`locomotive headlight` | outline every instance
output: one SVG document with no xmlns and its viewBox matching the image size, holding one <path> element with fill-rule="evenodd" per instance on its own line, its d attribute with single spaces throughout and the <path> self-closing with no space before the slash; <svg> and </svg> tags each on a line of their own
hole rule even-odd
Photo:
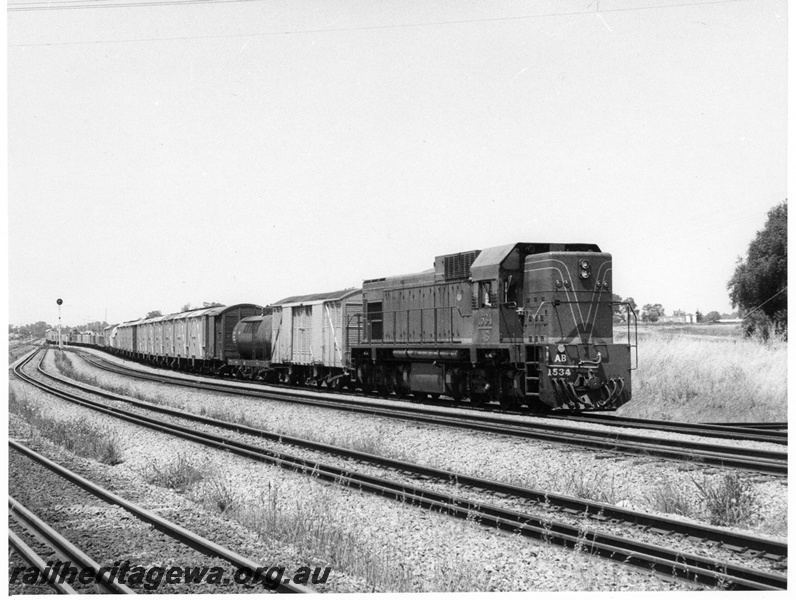
<svg viewBox="0 0 796 600">
<path fill-rule="evenodd" d="M 590 276 L 590 264 L 588 260 L 583 259 L 579 261 L 580 272 L 579 275 L 581 279 L 588 279 Z"/>
</svg>

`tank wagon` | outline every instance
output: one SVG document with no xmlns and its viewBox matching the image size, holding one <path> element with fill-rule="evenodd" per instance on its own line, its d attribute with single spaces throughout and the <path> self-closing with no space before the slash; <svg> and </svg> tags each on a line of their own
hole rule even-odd
<svg viewBox="0 0 796 600">
<path fill-rule="evenodd" d="M 614 409 L 630 399 L 631 344 L 613 344 L 611 256 L 592 244 L 521 243 L 437 257 L 433 269 L 412 275 L 366 280 L 363 285 L 363 313 L 358 316 L 361 340 L 350 344 L 351 365 L 362 388 L 383 393 L 434 395 L 446 394 L 456 399 L 468 398 L 475 403 L 498 402 L 507 409 L 524 405 L 541 410 L 561 408 L 577 410 Z"/>
<path fill-rule="evenodd" d="M 263 315 L 240 320 L 233 332 L 233 339 L 238 349 L 239 358 L 230 360 L 229 365 L 237 376 L 247 378 L 254 377 L 291 384 L 325 385 L 334 389 L 353 384 L 349 345 L 359 340 L 359 322 L 355 317 L 362 311 L 362 292 L 359 288 L 332 292 L 289 297 L 266 307 Z"/>
</svg>

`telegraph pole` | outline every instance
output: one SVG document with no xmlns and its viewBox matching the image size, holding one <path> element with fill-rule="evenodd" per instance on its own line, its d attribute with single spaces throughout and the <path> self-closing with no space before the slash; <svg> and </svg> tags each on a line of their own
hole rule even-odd
<svg viewBox="0 0 796 600">
<path fill-rule="evenodd" d="M 60 298 L 57 299 L 58 311 L 58 344 L 59 350 L 62 350 L 61 327 L 61 306 L 64 301 Z"/>
</svg>

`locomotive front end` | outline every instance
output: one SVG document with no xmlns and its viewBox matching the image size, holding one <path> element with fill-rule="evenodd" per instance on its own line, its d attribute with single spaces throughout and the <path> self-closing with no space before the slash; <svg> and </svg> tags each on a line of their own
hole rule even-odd
<svg viewBox="0 0 796 600">
<path fill-rule="evenodd" d="M 533 372 L 529 378 L 536 390 L 528 390 L 543 404 L 551 408 L 567 408 L 573 410 L 614 410 L 631 398 L 631 345 L 615 344 L 613 340 L 613 317 L 611 268 L 611 254 L 590 251 L 585 252 L 550 252 L 528 255 L 525 261 L 525 305 L 523 309 L 525 339 L 533 345 L 534 358 L 529 366 Z"/>
</svg>

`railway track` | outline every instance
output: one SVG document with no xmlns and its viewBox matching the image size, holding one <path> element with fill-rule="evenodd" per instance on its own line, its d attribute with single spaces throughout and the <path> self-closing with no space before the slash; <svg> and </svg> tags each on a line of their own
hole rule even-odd
<svg viewBox="0 0 796 600">
<path fill-rule="evenodd" d="M 10 549 L 18 555 L 31 567 L 37 569 L 39 573 L 43 573 L 47 571 L 47 566 L 43 558 L 39 555 L 31 548 L 13 531 L 9 530 L 8 535 Z M 79 593 L 66 583 L 61 583 L 55 580 L 50 583 L 50 587 L 60 594 L 68 594 L 73 595 Z"/>
<path fill-rule="evenodd" d="M 658 457 L 686 462 L 739 469 L 779 476 L 787 476 L 787 452 L 783 451 L 714 444 L 685 439 L 658 438 L 619 431 L 588 430 L 565 424 L 567 419 L 531 421 L 480 413 L 478 417 L 457 414 L 425 406 L 399 405 L 360 399 L 346 399 L 336 396 L 329 398 L 317 393 L 304 390 L 270 390 L 254 389 L 252 385 L 233 382 L 220 383 L 216 381 L 148 373 L 86 358 L 94 366 L 114 373 L 146 380 L 273 400 L 278 400 L 426 423 L 442 426 L 454 427 L 603 450 Z M 754 441 L 763 441 L 781 444 L 781 436 L 771 436 L 767 432 L 755 434 Z M 743 431 L 738 439 L 749 440 L 748 431 Z M 739 433 L 730 431 L 724 437 L 732 438 Z M 694 436 L 696 430 L 690 428 L 687 433 Z"/>
<path fill-rule="evenodd" d="M 788 427 L 788 422 L 751 422 L 747 423 L 741 422 L 727 422 L 725 423 L 706 423 L 706 425 L 711 425 L 723 427 L 738 427 L 765 430 L 777 430 L 786 434 Z"/>
<path fill-rule="evenodd" d="M 163 418 L 149 418 L 139 414 L 76 397 L 28 376 L 20 366 L 16 368 L 21 378 L 60 397 L 131 422 L 253 459 L 296 471 L 311 473 L 315 477 L 463 518 L 476 518 L 483 524 L 547 542 L 582 550 L 664 575 L 707 585 L 736 589 L 782 589 L 787 579 L 779 574 L 743 567 L 609 534 L 584 531 L 580 527 L 536 518 L 528 514 L 409 484 L 308 460 L 186 427 L 164 422 Z M 670 519 L 664 519 L 596 503 L 561 496 L 552 498 L 564 511 L 589 513 L 599 519 L 641 519 L 645 528 L 658 527 L 663 532 L 711 539 L 736 551 L 751 551 L 756 556 L 784 562 L 788 546 L 769 539 L 735 534 L 708 527 L 697 526 Z M 349 455 L 358 459 L 388 463 L 395 469 L 456 481 L 460 486 L 483 489 L 551 503 L 549 494 L 432 469 L 346 450 Z M 146 405 L 146 409 L 177 413 L 180 418 L 188 418 L 219 426 L 219 421 L 151 405 L 140 401 L 125 398 L 124 402 Z M 226 428 L 267 437 L 263 432 L 227 422 Z M 327 446 L 329 453 L 343 450 Z M 326 446 L 314 442 L 304 442 L 317 447 Z"/>
<path fill-rule="evenodd" d="M 109 504 L 120 507 L 135 517 L 179 542 L 192 548 L 209 557 L 222 559 L 236 568 L 252 573 L 264 573 L 268 570 L 263 566 L 237 553 L 207 539 L 111 492 L 45 457 L 17 441 L 9 439 L 9 449 L 19 453 L 41 465 L 62 478 Z M 99 573 L 99 565 L 88 557 L 14 500 L 9 499 L 9 508 L 12 515 L 30 528 L 36 528 L 36 532 L 44 532 L 53 548 L 75 558 L 73 564 L 83 564 Z M 313 591 L 304 586 L 281 580 L 277 582 L 264 582 L 268 589 L 289 593 L 305 593 Z M 106 572 L 102 577 L 102 586 L 112 593 L 135 593 L 127 587 L 113 581 L 111 575 Z"/>
<path fill-rule="evenodd" d="M 598 423 L 625 428 L 651 430 L 741 441 L 752 441 L 787 445 L 787 423 L 692 423 L 623 417 L 608 413 L 595 412 L 562 415 L 550 414 L 543 415 L 543 419 L 570 422 Z M 506 422 L 489 414 L 490 409 L 449 401 L 436 400 L 422 403 L 423 407 L 433 414 L 451 414 L 441 412 L 433 413 L 434 407 L 454 408 L 478 414 L 480 420 L 488 422 Z M 95 356 L 79 352 L 86 360 L 98 368 L 131 376 L 145 378 L 149 376 L 156 378 L 163 377 L 173 382 L 169 374 L 149 374 L 100 359 L 101 364 L 86 357 Z M 319 394 L 326 394 L 337 403 L 350 404 L 356 402 L 360 404 L 369 402 L 364 395 L 356 400 L 346 399 L 341 396 L 350 394 L 312 388 L 305 388 Z M 295 388 L 268 383 L 269 387 L 280 389 L 281 393 L 287 394 L 296 393 Z M 526 412 L 510 411 L 501 411 L 501 414 L 526 417 L 533 416 Z M 196 382 L 218 383 L 217 378 L 201 379 L 197 377 Z M 371 406 L 384 406 L 371 402 Z M 185 379 L 175 378 L 179 382 Z"/>
<path fill-rule="evenodd" d="M 596 422 L 623 427 L 646 429 L 694 435 L 702 437 L 711 437 L 741 441 L 757 441 L 783 445 L 787 445 L 787 423 L 691 423 L 624 417 L 602 413 L 588 413 L 578 417 L 578 421 L 589 422 Z"/>
<path fill-rule="evenodd" d="M 15 499 L 9 495 L 8 502 L 9 513 L 19 525 L 35 537 L 39 539 L 62 556 L 81 571 L 87 570 L 91 572 L 96 583 L 105 593 L 116 594 L 135 594 L 129 587 L 116 581 L 107 570 L 103 571 L 98 563 Z M 44 560 L 39 556 L 15 533 L 9 528 L 9 543 L 29 565 L 38 569 L 39 573 L 47 573 L 47 566 Z M 52 579 L 48 578 L 49 585 L 59 593 L 73 594 L 77 592 L 67 583 L 58 582 L 53 574 Z"/>
</svg>

